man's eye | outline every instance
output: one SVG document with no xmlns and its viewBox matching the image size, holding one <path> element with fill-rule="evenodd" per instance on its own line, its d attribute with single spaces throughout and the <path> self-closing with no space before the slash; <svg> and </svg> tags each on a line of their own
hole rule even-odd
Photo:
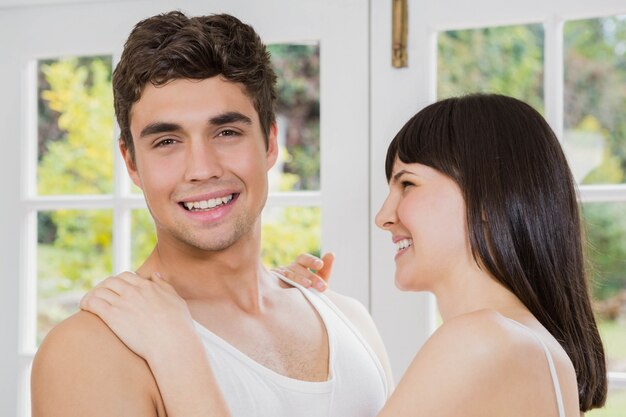
<svg viewBox="0 0 626 417">
<path fill-rule="evenodd" d="M 219 136 L 235 136 L 239 134 L 238 132 L 230 129 L 225 129 L 221 131 L 220 131 L 218 135 Z"/>
<path fill-rule="evenodd" d="M 170 138 L 167 138 L 160 141 L 155 144 L 155 147 L 161 147 L 171 145 L 175 143 L 176 142 L 175 140 Z"/>
</svg>

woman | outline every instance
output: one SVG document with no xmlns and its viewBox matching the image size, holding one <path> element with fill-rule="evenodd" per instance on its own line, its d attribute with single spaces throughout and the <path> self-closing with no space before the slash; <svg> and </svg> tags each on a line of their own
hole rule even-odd
<svg viewBox="0 0 626 417">
<path fill-rule="evenodd" d="M 558 141 L 543 118 L 527 104 L 508 97 L 493 95 L 475 95 L 445 100 L 426 107 L 407 122 L 388 147 L 386 171 L 390 192 L 375 220 L 378 226 L 390 232 L 397 247 L 395 283 L 402 290 L 434 292 L 444 322 L 422 347 L 379 416 L 573 416 L 604 404 L 607 387 L 603 349 L 591 309 L 584 270 L 578 208 L 573 179 Z M 164 362 L 150 364 L 162 390 L 177 389 L 164 378 L 177 375 Z M 140 317 L 108 316 L 90 307 L 90 293 L 83 302 L 83 308 L 97 313 L 115 330 L 121 317 L 142 326 Z M 177 295 L 157 276 L 154 286 L 163 289 L 163 300 L 173 301 Z M 128 345 L 141 356 L 144 347 L 138 337 Z M 292 267 L 291 276 L 302 280 L 307 279 L 301 267 Z M 210 371 L 203 368 L 196 373 L 210 379 Z M 214 401 L 219 402 L 219 393 L 214 393 Z M 300 262 L 308 267 L 307 257 Z"/>
</svg>

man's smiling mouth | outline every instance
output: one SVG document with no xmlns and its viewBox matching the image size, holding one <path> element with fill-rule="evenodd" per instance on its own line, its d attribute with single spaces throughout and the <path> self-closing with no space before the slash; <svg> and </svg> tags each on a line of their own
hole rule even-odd
<svg viewBox="0 0 626 417">
<path fill-rule="evenodd" d="M 223 197 L 213 198 L 206 200 L 191 201 L 180 203 L 186 210 L 191 211 L 207 211 L 226 204 L 230 202 L 235 198 L 237 194 L 230 194 Z"/>
</svg>

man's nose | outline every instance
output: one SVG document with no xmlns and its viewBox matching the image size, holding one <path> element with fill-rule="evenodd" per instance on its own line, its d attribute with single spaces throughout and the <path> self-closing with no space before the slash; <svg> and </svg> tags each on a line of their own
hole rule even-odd
<svg viewBox="0 0 626 417">
<path fill-rule="evenodd" d="M 220 156 L 207 139 L 203 138 L 199 138 L 190 140 L 186 152 L 185 180 L 190 182 L 207 180 L 213 178 L 218 178 L 222 176 L 223 172 Z"/>
</svg>

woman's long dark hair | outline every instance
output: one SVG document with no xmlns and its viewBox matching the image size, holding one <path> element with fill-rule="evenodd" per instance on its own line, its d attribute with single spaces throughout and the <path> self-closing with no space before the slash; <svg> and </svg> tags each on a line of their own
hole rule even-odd
<svg viewBox="0 0 626 417">
<path fill-rule="evenodd" d="M 477 262 L 517 296 L 550 333 L 558 340 L 571 359 L 577 375 L 580 409 L 584 411 L 603 406 L 608 392 L 604 351 L 591 307 L 584 263 L 579 211 L 574 180 L 558 140 L 542 116 L 530 106 L 518 100 L 506 96 L 477 94 L 440 101 L 425 108 L 407 122 L 390 144 L 386 160 L 386 173 L 389 180 L 396 157 L 405 163 L 420 163 L 437 169 L 457 182 L 463 193 L 467 208 L 468 231 L 473 255 Z"/>
</svg>

